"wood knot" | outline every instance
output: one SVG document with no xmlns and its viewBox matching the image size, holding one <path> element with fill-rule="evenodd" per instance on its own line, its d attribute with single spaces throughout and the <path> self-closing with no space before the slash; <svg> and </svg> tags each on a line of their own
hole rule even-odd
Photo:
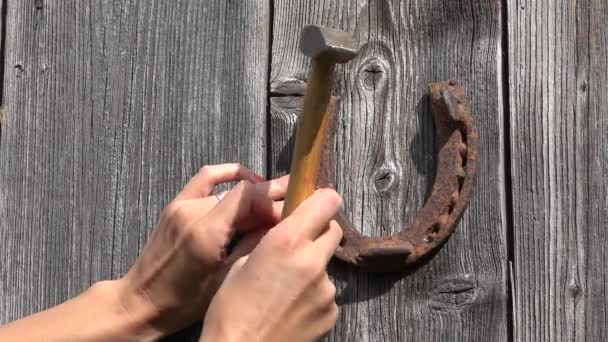
<svg viewBox="0 0 608 342">
<path fill-rule="evenodd" d="M 582 289 L 578 277 L 578 275 L 575 271 L 574 273 L 571 277 L 567 285 L 567 286 L 566 290 L 569 296 L 575 301 L 580 297 L 582 293 Z"/>
<path fill-rule="evenodd" d="M 397 175 L 395 171 L 391 168 L 387 167 L 380 167 L 372 176 L 374 187 L 379 194 L 384 194 L 390 191 L 394 186 L 397 182 Z"/>
<path fill-rule="evenodd" d="M 391 74 L 391 67 L 394 63 L 393 51 L 388 45 L 380 41 L 371 41 L 361 46 L 359 54 L 356 72 L 358 86 L 364 91 L 371 92 L 377 92 L 385 87 L 388 81 L 393 77 Z"/>
<path fill-rule="evenodd" d="M 307 83 L 303 79 L 295 78 L 285 78 L 272 83 L 270 93 L 271 105 L 273 105 L 276 109 L 290 111 L 296 111 L 299 113 L 303 105 L 303 101 L 306 90 Z"/>
<path fill-rule="evenodd" d="M 429 307 L 434 310 L 442 311 L 459 310 L 474 303 L 478 295 L 478 288 L 476 283 L 467 276 L 466 278 L 456 279 L 448 279 L 441 283 L 430 291 Z"/>
<path fill-rule="evenodd" d="M 14 64 L 15 76 L 15 77 L 19 78 L 22 77 L 23 73 L 25 72 L 24 67 L 20 64 L 16 64 L 15 66 Z"/>
<path fill-rule="evenodd" d="M 568 291 L 570 295 L 573 299 L 577 299 L 581 295 L 582 291 L 581 287 L 577 284 L 573 284 L 568 286 Z"/>
<path fill-rule="evenodd" d="M 372 58 L 364 62 L 360 70 L 360 75 L 363 87 L 367 90 L 374 91 L 379 88 L 383 84 L 386 77 L 387 69 L 384 62 L 377 58 Z"/>
</svg>

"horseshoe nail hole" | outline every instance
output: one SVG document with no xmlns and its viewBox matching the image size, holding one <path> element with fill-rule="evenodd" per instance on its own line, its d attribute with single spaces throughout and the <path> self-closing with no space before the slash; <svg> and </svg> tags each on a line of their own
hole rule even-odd
<svg viewBox="0 0 608 342">
<path fill-rule="evenodd" d="M 456 202 L 452 200 L 452 202 L 451 200 L 448 206 L 448 214 L 451 214 L 453 211 L 455 207 L 456 203 Z"/>
<path fill-rule="evenodd" d="M 463 159 L 461 154 L 459 152 L 456 158 L 456 163 L 454 164 L 456 164 L 458 168 L 462 168 Z"/>
<path fill-rule="evenodd" d="M 435 235 L 440 231 L 441 225 L 439 223 L 435 223 L 431 228 L 431 234 L 430 236 L 434 238 Z"/>
<path fill-rule="evenodd" d="M 468 148 L 466 144 L 462 143 L 460 143 L 458 149 L 460 155 L 463 161 L 462 163 L 465 164 L 466 162 L 467 152 Z"/>
<path fill-rule="evenodd" d="M 461 164 L 463 168 L 465 167 L 467 163 L 468 147 L 467 143 L 466 136 L 467 135 L 463 134 L 461 136 L 461 141 L 459 145 L 458 146 L 458 151 L 461 158 Z"/>
<path fill-rule="evenodd" d="M 456 203 L 459 197 L 459 191 L 454 191 L 451 195 L 450 200 L 452 201 L 450 202 Z"/>
<path fill-rule="evenodd" d="M 433 235 L 428 235 L 423 239 L 425 243 L 431 243 L 435 240 L 434 239 Z"/>
<path fill-rule="evenodd" d="M 458 180 L 459 190 L 461 190 L 464 183 L 465 175 L 465 173 L 464 168 L 460 167 L 457 171 L 456 173 Z"/>
</svg>

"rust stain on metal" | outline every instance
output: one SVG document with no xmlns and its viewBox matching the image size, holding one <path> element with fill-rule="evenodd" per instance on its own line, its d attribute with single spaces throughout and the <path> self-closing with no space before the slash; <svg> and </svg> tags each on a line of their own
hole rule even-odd
<svg viewBox="0 0 608 342">
<path fill-rule="evenodd" d="M 411 226 L 393 235 L 381 237 L 370 237 L 362 235 L 353 225 L 342 211 L 336 219 L 342 227 L 344 235 L 342 243 L 336 252 L 338 258 L 372 272 L 387 272 L 398 271 L 413 265 L 440 248 L 454 231 L 469 201 L 476 183 L 479 160 L 478 134 L 468 102 L 465 97 L 464 88 L 458 81 L 452 80 L 445 82 L 430 84 L 430 98 L 435 121 L 436 139 L 438 148 L 437 171 L 431 194 Z M 323 186 L 331 186 L 333 164 L 333 153 L 325 146 L 323 152 L 321 170 L 318 185 Z M 331 145 L 335 127 L 329 127 L 325 145 Z M 335 125 L 336 120 L 329 120 Z"/>
</svg>

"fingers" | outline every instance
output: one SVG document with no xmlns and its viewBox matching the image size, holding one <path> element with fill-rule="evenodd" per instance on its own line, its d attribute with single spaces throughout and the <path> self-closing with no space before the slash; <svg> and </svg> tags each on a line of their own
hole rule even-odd
<svg viewBox="0 0 608 342">
<path fill-rule="evenodd" d="M 302 234 L 307 238 L 314 241 L 327 229 L 329 223 L 335 216 L 341 207 L 342 202 L 341 198 L 334 190 L 328 189 L 319 189 L 311 197 L 306 200 L 289 216 L 281 223 L 279 229 L 293 229 L 295 234 Z"/>
<path fill-rule="evenodd" d="M 321 257 L 325 264 L 329 263 L 335 251 L 339 245 L 342 238 L 342 230 L 337 221 L 331 220 L 329 225 L 327 229 L 314 241 L 314 247 L 317 251 L 319 256 Z"/>
<path fill-rule="evenodd" d="M 272 216 L 272 199 L 261 195 L 252 183 L 246 181 L 242 181 L 231 190 L 227 194 L 209 213 L 207 217 L 209 222 L 218 222 L 231 227 L 235 227 L 240 222 L 249 216 L 254 210 L 261 215 L 268 216 Z"/>
<path fill-rule="evenodd" d="M 283 177 L 275 180 L 255 185 L 246 181 L 242 181 L 229 192 L 209 213 L 207 217 L 211 221 L 220 222 L 226 225 L 237 228 L 241 231 L 245 231 L 256 227 L 260 222 L 265 220 L 274 223 L 278 222 L 281 214 L 277 212 L 277 208 L 283 204 L 276 204 L 275 201 L 284 197 L 287 189 L 288 178 Z"/>
<path fill-rule="evenodd" d="M 258 190 L 262 193 L 266 194 L 271 199 L 276 201 L 281 200 L 285 197 L 287 190 L 289 179 L 289 175 L 287 175 L 282 177 L 269 181 L 257 184 Z M 218 196 L 216 198 L 218 202 L 224 198 L 230 191 L 226 191 Z"/>
<path fill-rule="evenodd" d="M 178 195 L 176 199 L 180 200 L 197 198 L 209 196 L 213 191 L 216 185 L 227 182 L 242 180 L 247 180 L 253 183 L 258 183 L 264 180 L 263 178 L 247 168 L 237 163 L 233 163 L 231 164 L 226 164 L 203 166 L 196 175 L 192 178 Z"/>
<path fill-rule="evenodd" d="M 289 179 L 289 175 L 284 176 L 264 183 L 260 183 L 257 187 L 260 188 L 262 193 L 266 193 L 271 199 L 276 201 L 284 199 L 286 195 Z"/>
<path fill-rule="evenodd" d="M 282 210 L 284 205 L 284 201 L 275 201 L 272 205 L 272 215 L 269 217 L 252 217 L 249 224 L 253 227 L 256 227 L 262 224 L 268 223 L 270 228 L 280 222 L 282 214 Z M 247 230 L 249 229 L 244 229 Z"/>
</svg>

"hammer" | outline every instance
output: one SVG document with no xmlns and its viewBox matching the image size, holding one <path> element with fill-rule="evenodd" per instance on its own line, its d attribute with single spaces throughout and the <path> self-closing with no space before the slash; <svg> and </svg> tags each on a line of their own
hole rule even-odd
<svg viewBox="0 0 608 342">
<path fill-rule="evenodd" d="M 312 195 L 316 187 L 321 152 L 329 115 L 329 104 L 334 81 L 334 71 L 336 63 L 344 63 L 354 58 L 358 52 L 357 43 L 349 33 L 337 30 L 311 25 L 302 28 L 300 39 L 300 50 L 303 54 L 312 58 L 312 67 L 304 100 L 303 111 L 297 129 L 294 153 L 291 165 L 290 179 L 282 213 L 283 219 L 289 215 L 307 198 Z"/>
</svg>

